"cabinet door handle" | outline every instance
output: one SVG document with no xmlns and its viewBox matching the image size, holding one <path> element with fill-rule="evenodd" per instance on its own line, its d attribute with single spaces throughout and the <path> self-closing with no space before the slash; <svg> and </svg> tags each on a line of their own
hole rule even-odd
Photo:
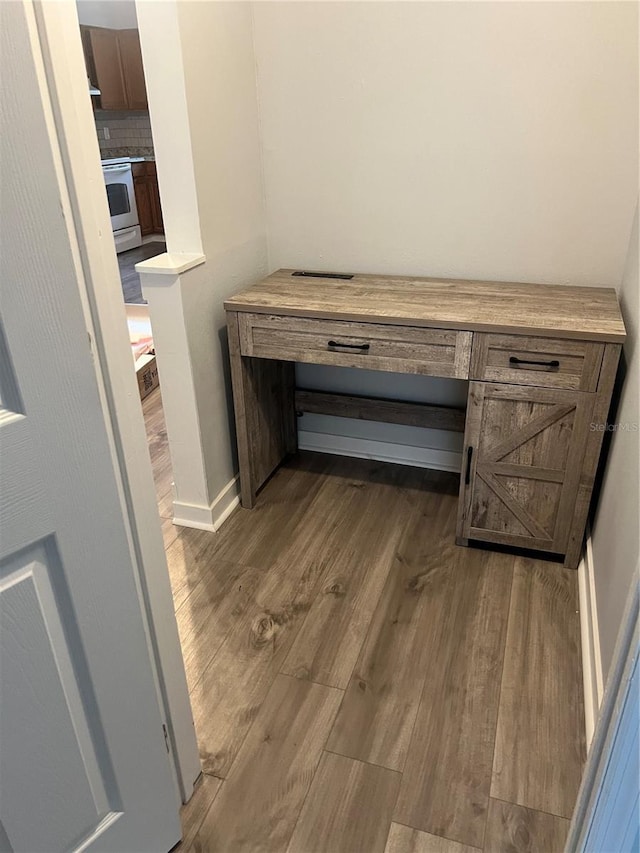
<svg viewBox="0 0 640 853">
<path fill-rule="evenodd" d="M 366 351 L 370 349 L 370 343 L 358 344 L 354 344 L 339 342 L 333 340 L 329 340 L 327 345 L 331 348 L 337 347 L 344 348 L 355 349 L 359 350 Z"/>
<path fill-rule="evenodd" d="M 541 360 L 525 360 L 511 355 L 509 362 L 514 365 L 532 365 L 553 368 L 558 368 L 561 363 L 557 360 L 551 360 L 547 361 Z"/>
<path fill-rule="evenodd" d="M 470 481 L 471 469 L 473 450 L 473 446 L 468 446 L 467 451 L 467 458 L 465 476 L 465 485 L 469 485 Z"/>
</svg>

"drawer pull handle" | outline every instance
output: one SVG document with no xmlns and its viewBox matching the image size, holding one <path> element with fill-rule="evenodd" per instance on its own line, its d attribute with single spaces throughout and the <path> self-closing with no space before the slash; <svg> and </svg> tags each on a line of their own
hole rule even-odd
<svg viewBox="0 0 640 853">
<path fill-rule="evenodd" d="M 557 360 L 541 361 L 535 360 L 525 360 L 511 355 L 509 362 L 514 365 L 532 365 L 553 368 L 558 368 L 561 363 Z"/>
<path fill-rule="evenodd" d="M 471 467 L 473 451 L 473 447 L 469 446 L 467 449 L 467 459 L 465 475 L 465 485 L 469 485 L 470 481 Z"/>
<path fill-rule="evenodd" d="M 332 348 L 336 347 L 343 348 L 355 349 L 364 351 L 368 351 L 370 348 L 370 343 L 358 344 L 354 344 L 339 342 L 332 340 L 328 341 L 328 342 L 328 347 Z"/>
</svg>

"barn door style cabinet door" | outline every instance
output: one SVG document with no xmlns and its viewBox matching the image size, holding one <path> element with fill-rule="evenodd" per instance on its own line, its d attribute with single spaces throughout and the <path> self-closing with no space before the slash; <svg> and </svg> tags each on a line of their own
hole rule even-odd
<svg viewBox="0 0 640 853">
<path fill-rule="evenodd" d="M 547 341 L 506 336 L 474 335 L 464 442 L 457 534 L 460 545 L 472 540 L 532 549 L 565 556 L 565 565 L 577 568 L 591 496 L 620 350 L 619 345 L 574 341 Z M 502 382 L 476 381 L 494 378 L 506 380 Z"/>
<path fill-rule="evenodd" d="M 472 382 L 470 386 L 466 428 L 462 503 L 463 519 L 462 535 L 464 539 L 482 540 L 557 553 L 565 552 L 578 491 L 580 470 L 593 410 L 594 395 L 554 389 Z"/>
</svg>

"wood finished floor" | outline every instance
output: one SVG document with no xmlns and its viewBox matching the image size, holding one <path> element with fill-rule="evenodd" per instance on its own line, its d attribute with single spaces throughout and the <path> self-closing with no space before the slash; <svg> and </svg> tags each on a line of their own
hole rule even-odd
<svg viewBox="0 0 640 853">
<path fill-rule="evenodd" d="M 142 292 L 139 274 L 135 270 L 135 264 L 156 256 L 166 251 L 166 243 L 162 241 L 152 241 L 130 250 L 117 254 L 122 289 L 125 303 L 134 304 L 147 304 Z"/>
<path fill-rule="evenodd" d="M 281 851 L 289 853 L 464 853 L 471 851 L 555 853 L 563 848 L 585 758 L 576 573 L 553 563 L 454 546 L 457 483 L 451 475 L 362 460 L 303 454 L 282 468 L 261 492 L 254 511 L 236 510 L 217 535 L 171 525 L 171 469 L 158 390 L 143 402 L 169 567 L 204 773 L 191 801 L 182 809 L 184 837 L 176 851 Z"/>
</svg>

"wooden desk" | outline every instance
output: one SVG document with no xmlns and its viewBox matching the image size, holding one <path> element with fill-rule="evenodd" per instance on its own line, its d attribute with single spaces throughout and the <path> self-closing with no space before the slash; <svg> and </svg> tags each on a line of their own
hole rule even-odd
<svg viewBox="0 0 640 853">
<path fill-rule="evenodd" d="M 567 566 L 575 568 L 579 562 L 588 510 L 625 329 L 614 289 L 362 275 L 311 274 L 282 269 L 226 302 L 243 507 L 251 508 L 258 489 L 287 454 L 297 451 L 296 411 L 315 412 L 453 430 L 465 431 L 457 533 L 459 545 L 474 540 L 517 546 L 563 555 Z M 295 389 L 294 366 L 295 361 L 469 380 L 467 412 L 434 406 Z"/>
</svg>

